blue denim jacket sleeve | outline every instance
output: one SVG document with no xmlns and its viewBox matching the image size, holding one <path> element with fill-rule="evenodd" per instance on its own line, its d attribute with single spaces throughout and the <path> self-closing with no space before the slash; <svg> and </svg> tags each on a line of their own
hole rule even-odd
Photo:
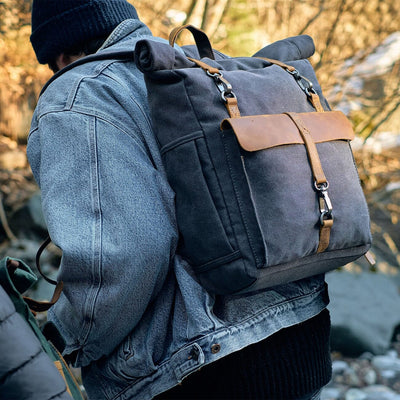
<svg viewBox="0 0 400 400">
<path fill-rule="evenodd" d="M 61 248 L 63 253 L 59 277 L 64 283 L 63 294 L 50 316 L 56 320 L 67 342 L 66 354 L 78 350 L 79 363 L 84 365 L 111 352 L 136 325 L 163 283 L 175 250 L 177 236 L 175 224 L 173 192 L 167 184 L 163 171 L 156 168 L 149 153 L 148 144 L 140 138 L 152 136 L 149 125 L 139 109 L 129 110 L 117 106 L 121 100 L 117 99 L 104 105 L 98 99 L 98 108 L 85 109 L 85 92 L 82 88 L 81 98 L 77 95 L 71 107 L 48 106 L 43 98 L 36 111 L 28 144 L 28 155 L 35 177 L 41 188 L 43 210 L 52 240 Z M 95 98 L 96 90 L 92 88 L 87 93 Z M 61 81 L 58 90 L 63 89 Z"/>
</svg>

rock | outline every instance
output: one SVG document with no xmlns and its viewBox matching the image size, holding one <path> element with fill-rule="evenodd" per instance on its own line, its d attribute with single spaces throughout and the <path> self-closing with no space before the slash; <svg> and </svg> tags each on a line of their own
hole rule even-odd
<svg viewBox="0 0 400 400">
<path fill-rule="evenodd" d="M 394 358 L 390 356 L 384 355 L 382 356 L 377 356 L 372 359 L 372 365 L 379 370 L 389 370 L 397 372 L 400 372 L 400 359 Z"/>
<path fill-rule="evenodd" d="M 22 236 L 29 239 L 34 239 L 38 238 L 43 239 L 47 236 L 47 226 L 43 214 L 41 204 L 41 196 L 39 190 L 30 196 L 26 203 L 13 213 L 9 221 L 12 229 L 18 236 Z"/>
<path fill-rule="evenodd" d="M 377 373 L 372 369 L 368 369 L 363 372 L 363 381 L 368 385 L 372 385 L 376 384 L 377 380 Z"/>
<path fill-rule="evenodd" d="M 398 354 L 396 350 L 392 349 L 391 349 L 385 354 L 389 357 L 393 359 L 397 359 L 398 358 Z"/>
<path fill-rule="evenodd" d="M 373 385 L 363 389 L 363 391 L 367 396 L 367 400 L 400 400 L 400 394 L 396 394 L 394 391 L 387 387 L 382 385 Z"/>
<path fill-rule="evenodd" d="M 345 388 L 343 387 L 336 387 L 338 386 L 333 387 L 327 386 L 322 389 L 321 396 L 321 400 L 336 400 L 341 399 L 344 392 L 345 392 Z"/>
<path fill-rule="evenodd" d="M 344 271 L 334 271 L 327 274 L 327 280 L 329 287 L 331 303 L 329 307 L 332 321 L 332 336 L 331 345 L 333 349 L 351 357 L 358 356 L 365 352 L 369 352 L 375 355 L 382 355 L 388 350 L 396 327 L 400 325 L 400 297 L 397 286 L 389 277 L 383 274 L 370 272 L 352 273 Z"/>
<path fill-rule="evenodd" d="M 342 373 L 348 369 L 349 367 L 348 363 L 342 360 L 333 360 L 332 363 L 332 373 L 335 374 Z"/>
<path fill-rule="evenodd" d="M 345 400 L 367 400 L 368 397 L 367 394 L 362 391 L 362 390 L 354 388 L 352 388 L 348 390 L 345 395 Z"/>
<path fill-rule="evenodd" d="M 350 386 L 354 386 L 357 387 L 362 385 L 361 380 L 360 378 L 354 369 L 350 368 L 344 373 L 344 375 L 345 383 Z"/>
<path fill-rule="evenodd" d="M 362 360 L 366 360 L 371 361 L 374 356 L 372 353 L 368 352 L 365 352 L 361 354 L 359 358 Z"/>
<path fill-rule="evenodd" d="M 395 379 L 397 375 L 396 371 L 392 370 L 381 370 L 380 373 L 381 377 L 389 381 Z"/>
<path fill-rule="evenodd" d="M 18 239 L 17 241 L 11 242 L 9 246 L 7 251 L 7 255 L 11 257 L 23 260 L 25 262 L 32 268 L 35 262 L 36 253 L 40 245 L 40 243 L 36 241 L 24 239 Z"/>
<path fill-rule="evenodd" d="M 42 209 L 41 200 L 41 196 L 40 191 L 39 191 L 32 195 L 27 204 L 28 209 L 34 223 L 36 227 L 38 227 L 45 231 L 47 230 L 47 226 L 44 217 Z"/>
</svg>

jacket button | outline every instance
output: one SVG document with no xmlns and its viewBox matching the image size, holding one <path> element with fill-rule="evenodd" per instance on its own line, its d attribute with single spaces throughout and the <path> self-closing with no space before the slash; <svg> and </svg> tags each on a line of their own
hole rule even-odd
<svg viewBox="0 0 400 400">
<path fill-rule="evenodd" d="M 214 355 L 215 354 L 219 352 L 221 348 L 220 344 L 213 344 L 211 347 L 211 351 Z"/>
</svg>

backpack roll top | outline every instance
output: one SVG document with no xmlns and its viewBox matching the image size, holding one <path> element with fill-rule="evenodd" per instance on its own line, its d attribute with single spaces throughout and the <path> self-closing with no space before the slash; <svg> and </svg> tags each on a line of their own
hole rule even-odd
<svg viewBox="0 0 400 400">
<path fill-rule="evenodd" d="M 218 59 L 184 59 L 180 50 L 169 47 L 169 59 L 158 60 L 161 54 L 167 55 L 166 44 L 147 41 L 138 42 L 135 56 L 139 69 L 144 54 L 153 61 L 147 65 L 157 65 L 157 69 L 141 68 L 145 75 L 152 121 L 170 184 L 176 195 L 176 211 L 180 238 L 178 253 L 190 263 L 199 282 L 211 293 L 220 294 L 240 293 L 263 289 L 319 274 L 343 265 L 363 255 L 371 245 L 368 211 L 349 143 L 354 136 L 351 124 L 341 112 L 331 110 L 323 95 L 311 64 L 305 59 L 280 61 L 250 57 Z M 163 62 L 166 68 L 159 68 Z"/>
</svg>

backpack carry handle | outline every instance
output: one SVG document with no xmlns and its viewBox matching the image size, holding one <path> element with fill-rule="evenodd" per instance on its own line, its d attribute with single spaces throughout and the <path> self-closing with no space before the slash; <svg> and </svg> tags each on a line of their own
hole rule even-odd
<svg viewBox="0 0 400 400">
<path fill-rule="evenodd" d="M 186 29 L 190 31 L 194 37 L 198 52 L 201 58 L 207 57 L 213 60 L 215 59 L 211 44 L 207 35 L 204 31 L 189 24 L 187 24 L 182 26 L 174 28 L 171 32 L 169 36 L 169 44 L 173 47 L 179 35 L 182 31 Z"/>
</svg>

